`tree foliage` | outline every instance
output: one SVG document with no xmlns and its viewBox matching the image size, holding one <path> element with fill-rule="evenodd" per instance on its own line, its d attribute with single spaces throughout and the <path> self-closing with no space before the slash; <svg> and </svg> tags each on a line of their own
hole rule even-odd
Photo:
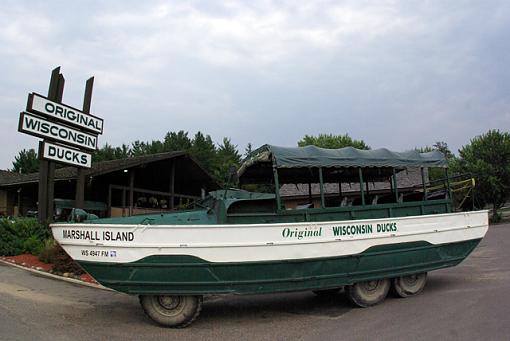
<svg viewBox="0 0 510 341">
<path fill-rule="evenodd" d="M 214 173 L 216 164 L 217 151 L 214 143 L 209 135 L 205 135 L 199 131 L 195 134 L 190 151 L 193 156 L 200 161 L 203 166 L 209 171 Z"/>
<path fill-rule="evenodd" d="M 433 150 L 437 150 L 443 153 L 443 154 L 448 161 L 454 158 L 455 157 L 454 155 L 449 148 L 447 143 L 443 141 L 439 141 L 435 143 L 434 144 L 432 148 Z"/>
<path fill-rule="evenodd" d="M 237 169 L 240 164 L 241 160 L 241 156 L 237 150 L 237 146 L 233 145 L 229 138 L 224 137 L 223 142 L 217 149 L 217 164 L 218 164 L 216 176 L 222 180 L 226 182 L 231 181 L 230 176 L 230 170 L 234 168 Z M 222 175 L 225 178 L 221 179 Z"/>
<path fill-rule="evenodd" d="M 105 146 L 98 150 L 93 154 L 93 160 L 94 162 L 111 160 L 122 159 L 129 157 L 131 152 L 129 146 L 125 144 L 119 147 L 114 147 L 106 143 Z"/>
<path fill-rule="evenodd" d="M 170 151 L 187 151 L 191 149 L 193 142 L 188 136 L 188 132 L 181 131 L 177 132 L 178 133 L 172 132 L 168 132 L 165 136 L 163 144 L 163 149 Z"/>
<path fill-rule="evenodd" d="M 229 138 L 224 138 L 222 143 L 218 145 L 215 144 L 210 136 L 206 135 L 199 131 L 191 139 L 186 131 L 182 131 L 175 132 L 168 132 L 162 140 L 143 141 L 137 140 L 128 145 L 124 144 L 118 148 L 107 144 L 93 154 L 93 162 L 119 159 L 131 157 L 141 156 L 165 152 L 178 151 L 189 152 L 205 169 L 221 181 L 225 181 L 228 177 L 229 169 L 233 166 L 238 167 L 241 160 L 241 156 L 237 150 L 237 146 L 233 144 Z"/>
<path fill-rule="evenodd" d="M 250 143 L 248 143 L 246 149 L 245 147 L 245 152 L 244 157 L 248 157 L 252 152 L 253 151 L 252 148 L 252 144 Z"/>
<path fill-rule="evenodd" d="M 15 156 L 15 161 L 12 162 L 13 166 L 12 171 L 14 172 L 26 174 L 31 173 L 37 172 L 39 169 L 39 160 L 36 151 L 33 149 L 26 150 L 24 149 L 19 152 L 17 156 Z"/>
<path fill-rule="evenodd" d="M 431 152 L 436 150 L 442 152 L 448 162 L 448 167 L 452 170 L 449 175 L 449 176 L 459 172 L 458 171 L 456 165 L 457 160 L 456 160 L 455 156 L 451 151 L 448 146 L 446 142 L 442 141 L 438 141 L 433 144 L 433 146 L 427 146 L 423 147 L 415 148 L 415 150 L 421 153 Z M 432 181 L 437 181 L 445 178 L 445 171 L 440 168 L 430 168 L 428 172 L 429 180 Z"/>
<path fill-rule="evenodd" d="M 320 134 L 317 136 L 306 135 L 298 142 L 298 146 L 302 147 L 312 145 L 323 148 L 336 149 L 350 146 L 358 149 L 362 149 L 367 150 L 371 148 L 362 140 L 358 140 L 352 139 L 348 134 L 342 135 L 324 134 Z"/>
<path fill-rule="evenodd" d="M 493 218 L 497 219 L 497 209 L 501 207 L 510 197 L 510 134 L 507 132 L 501 132 L 498 130 L 491 130 L 486 133 L 472 139 L 469 144 L 462 147 L 459 151 L 460 157 L 458 161 L 458 167 L 461 171 L 473 174 L 477 181 L 477 197 L 483 202 L 492 204 L 493 208 Z"/>
</svg>

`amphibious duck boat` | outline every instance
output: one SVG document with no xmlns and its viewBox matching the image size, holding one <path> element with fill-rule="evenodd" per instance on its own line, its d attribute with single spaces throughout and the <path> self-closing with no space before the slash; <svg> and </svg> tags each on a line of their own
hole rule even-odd
<svg viewBox="0 0 510 341">
<path fill-rule="evenodd" d="M 253 190 L 229 189 L 212 192 L 204 199 L 195 203 L 195 209 L 158 214 L 51 224 L 53 235 L 71 257 L 104 286 L 126 293 L 140 295 L 140 302 L 146 313 L 159 324 L 172 327 L 188 326 L 199 314 L 204 294 L 247 294 L 311 290 L 319 295 L 335 293 L 344 288 L 347 296 L 354 304 L 365 308 L 383 301 L 391 286 L 400 297 L 412 296 L 422 291 L 425 285 L 427 272 L 456 265 L 468 256 L 484 236 L 488 228 L 488 211 L 454 212 L 453 188 L 448 177 L 446 160 L 440 152 L 419 153 L 414 151 L 401 153 L 391 152 L 385 149 L 359 150 L 353 148 L 323 149 L 315 147 L 289 148 L 266 145 L 252 152 L 236 174 L 239 187 Z M 281 196 L 282 185 L 308 190 L 296 204 Z M 404 189 L 398 183 L 412 168 L 420 174 L 421 183 Z M 435 187 L 429 180 L 429 168 L 444 168 L 445 178 Z"/>
</svg>

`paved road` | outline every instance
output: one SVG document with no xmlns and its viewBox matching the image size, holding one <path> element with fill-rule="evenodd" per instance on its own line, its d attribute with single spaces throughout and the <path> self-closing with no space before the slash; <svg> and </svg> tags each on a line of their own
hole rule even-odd
<svg viewBox="0 0 510 341">
<path fill-rule="evenodd" d="M 431 273 L 425 291 L 416 297 L 404 299 L 389 298 L 382 304 L 368 309 L 352 308 L 341 294 L 333 299 L 321 299 L 308 292 L 302 293 L 214 298 L 205 302 L 201 315 L 190 327 L 180 330 L 167 329 L 156 326 L 146 317 L 139 306 L 137 298 L 118 293 L 99 290 L 41 277 L 16 268 L 0 264 L 0 340 L 155 340 L 168 339 L 193 340 L 428 340 L 508 340 L 510 336 L 510 224 L 491 226 L 487 236 L 473 254 L 459 266 Z"/>
</svg>

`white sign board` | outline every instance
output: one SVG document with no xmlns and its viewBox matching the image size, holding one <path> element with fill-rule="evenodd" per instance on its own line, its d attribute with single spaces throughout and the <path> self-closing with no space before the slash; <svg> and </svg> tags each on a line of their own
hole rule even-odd
<svg viewBox="0 0 510 341">
<path fill-rule="evenodd" d="M 92 155 L 75 149 L 56 144 L 49 142 L 43 142 L 43 152 L 42 157 L 45 159 L 56 161 L 64 163 L 78 167 L 90 168 L 92 160 Z"/>
<path fill-rule="evenodd" d="M 83 132 L 73 128 L 65 126 L 25 112 L 21 112 L 20 117 L 18 131 L 31 135 L 43 138 L 47 138 L 55 141 L 74 146 L 87 149 L 93 151 L 97 149 L 97 135 L 93 135 L 89 133 Z"/>
<path fill-rule="evenodd" d="M 38 94 L 34 93 L 29 94 L 27 105 L 27 111 L 43 115 L 47 117 L 55 119 L 82 129 L 85 129 L 97 134 L 102 134 L 103 130 L 103 119 L 97 117 L 83 112 L 79 110 L 63 104 L 54 102 Z"/>
</svg>

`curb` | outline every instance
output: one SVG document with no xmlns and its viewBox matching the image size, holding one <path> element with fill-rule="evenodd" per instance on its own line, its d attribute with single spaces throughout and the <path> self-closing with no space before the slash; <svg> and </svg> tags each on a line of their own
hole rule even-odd
<svg viewBox="0 0 510 341">
<path fill-rule="evenodd" d="M 44 277 L 56 279 L 63 281 L 93 288 L 108 291 L 115 291 L 111 289 L 103 286 L 99 284 L 95 284 L 86 282 L 72 278 L 64 277 L 53 274 L 47 272 L 34 269 L 26 267 L 13 263 L 0 259 L 0 263 L 8 265 L 21 269 L 40 275 Z"/>
</svg>

